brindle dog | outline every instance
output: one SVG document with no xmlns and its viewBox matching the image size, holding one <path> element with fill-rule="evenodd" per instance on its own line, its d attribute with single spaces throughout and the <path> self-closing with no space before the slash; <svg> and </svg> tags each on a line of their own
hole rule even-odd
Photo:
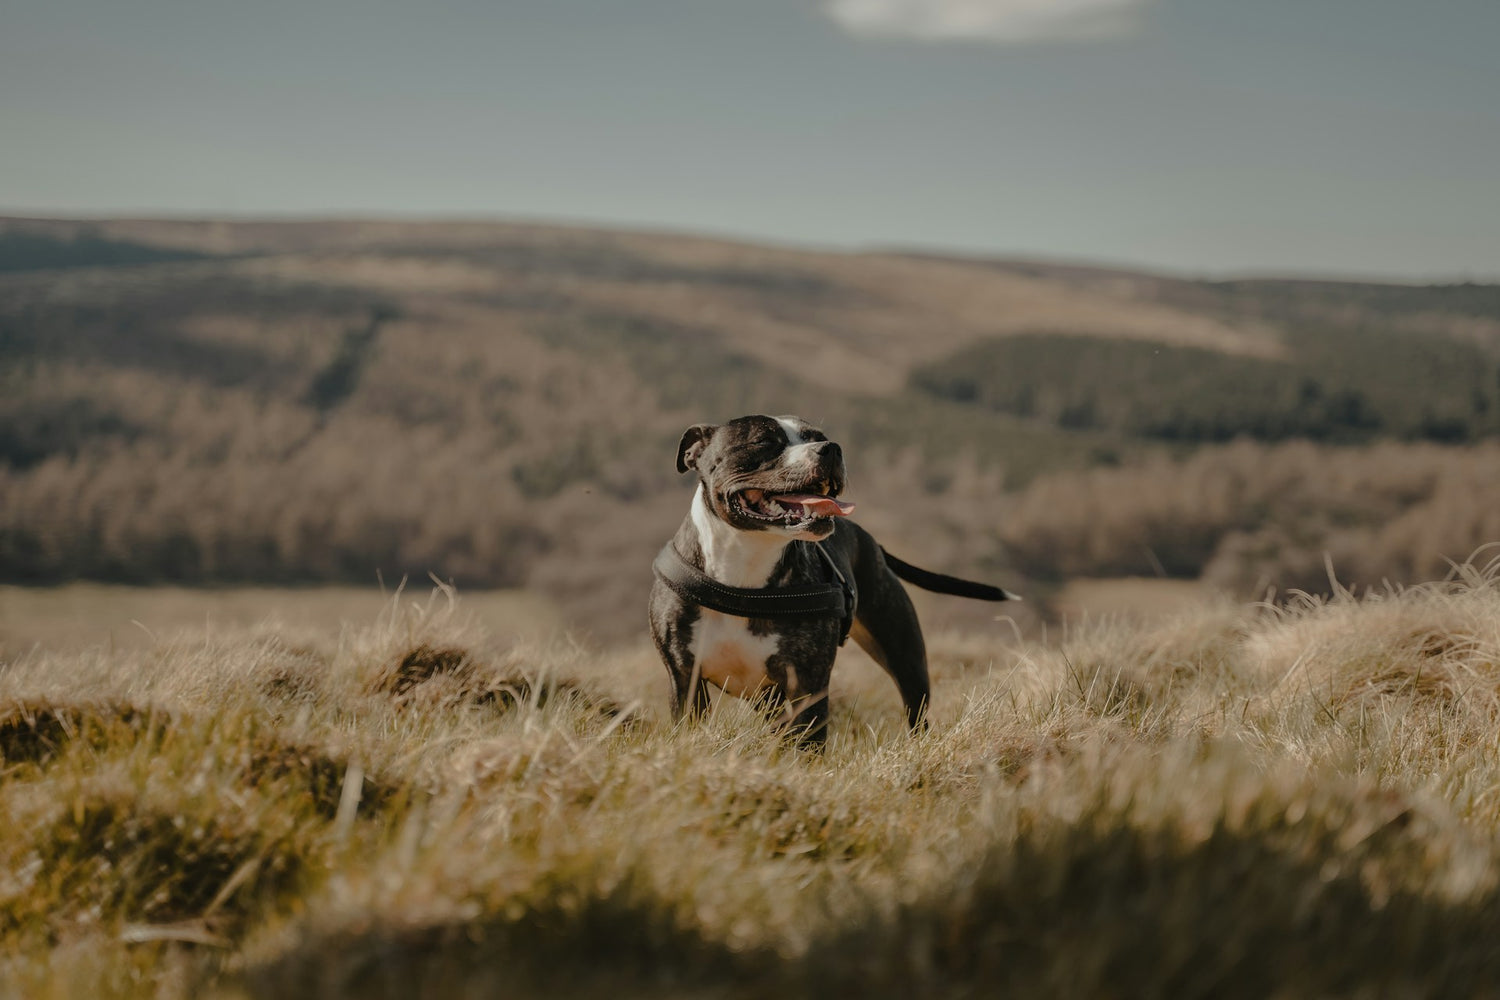
<svg viewBox="0 0 1500 1000">
<path fill-rule="evenodd" d="M 717 425 L 696 424 L 685 432 L 678 447 L 677 470 L 697 473 L 698 483 L 689 513 L 661 558 L 649 603 L 652 636 L 673 680 L 673 717 L 701 713 L 709 702 L 708 683 L 734 695 L 758 699 L 806 744 L 821 745 L 826 736 L 829 678 L 846 631 L 893 678 L 901 694 L 909 727 L 922 727 L 931 691 L 919 619 L 898 577 L 926 589 L 986 600 L 1015 599 L 1004 590 L 919 569 L 888 555 L 869 533 L 846 518 L 854 506 L 839 499 L 847 480 L 841 447 L 801 418 L 754 415 Z M 758 617 L 706 608 L 694 595 L 734 594 L 742 605 L 836 587 L 849 596 L 848 613 Z M 680 573 L 661 572 L 662 565 L 679 567 Z"/>
</svg>

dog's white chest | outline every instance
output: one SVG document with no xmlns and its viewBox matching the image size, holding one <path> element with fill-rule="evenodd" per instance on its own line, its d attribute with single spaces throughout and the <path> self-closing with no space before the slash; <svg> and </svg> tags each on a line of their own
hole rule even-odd
<svg viewBox="0 0 1500 1000">
<path fill-rule="evenodd" d="M 700 608 L 689 646 L 702 679 L 715 685 L 731 695 L 749 696 L 771 683 L 767 670 L 767 661 L 779 650 L 775 635 L 758 636 L 751 633 L 747 619 Z"/>
</svg>

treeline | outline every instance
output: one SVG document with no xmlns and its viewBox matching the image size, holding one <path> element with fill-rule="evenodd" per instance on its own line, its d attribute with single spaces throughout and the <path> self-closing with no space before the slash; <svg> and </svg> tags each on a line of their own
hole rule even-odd
<svg viewBox="0 0 1500 1000">
<path fill-rule="evenodd" d="M 0 232 L 0 272 L 109 266 L 122 266 L 202 259 L 206 255 L 182 249 L 161 247 L 108 238 L 87 226 L 68 238 L 17 229 Z"/>
<path fill-rule="evenodd" d="M 1286 360 L 1239 357 L 1192 348 L 1114 339 L 1037 334 L 993 339 L 913 372 L 912 387 L 931 396 L 1076 430 L 1109 431 L 1170 442 L 1223 443 L 1242 436 L 1270 442 L 1299 438 L 1328 443 L 1364 443 L 1380 438 L 1460 443 L 1500 435 L 1500 361 L 1493 352 L 1464 341 L 1363 329 L 1320 329 L 1291 339 Z"/>
<path fill-rule="evenodd" d="M 1267 587 L 1325 592 L 1330 587 L 1324 555 L 1331 560 L 1340 582 L 1366 586 L 1440 578 L 1480 546 L 1500 540 L 1500 443 L 1464 447 L 1387 443 L 1361 448 L 1336 448 L 1300 442 L 1274 446 L 1242 442 L 1224 447 L 1203 449 L 1180 461 L 1159 456 L 1130 467 L 1090 470 L 1042 477 L 998 505 L 993 532 L 1001 544 L 1005 562 L 1032 578 L 1058 580 L 1088 576 L 1165 576 L 1206 579 L 1248 596 L 1260 596 Z"/>
</svg>

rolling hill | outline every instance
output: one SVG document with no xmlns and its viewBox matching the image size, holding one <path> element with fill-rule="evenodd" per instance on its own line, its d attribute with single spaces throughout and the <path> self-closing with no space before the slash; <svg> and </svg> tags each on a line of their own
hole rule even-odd
<svg viewBox="0 0 1500 1000">
<path fill-rule="evenodd" d="M 608 634 L 636 628 L 651 554 L 681 516 L 688 493 L 670 461 L 683 426 L 754 411 L 795 412 L 824 425 L 848 446 L 859 517 L 892 546 L 950 570 L 1034 581 L 1080 573 L 1213 573 L 1231 585 L 1308 585 L 1326 549 L 1361 553 L 1360 579 L 1429 574 L 1500 534 L 1485 493 L 1500 479 L 1492 438 L 1500 435 L 1500 285 L 1411 286 L 1288 280 L 1197 281 L 1095 268 L 885 252 L 835 253 L 654 233 L 479 222 L 0 219 L 0 579 L 11 582 L 365 582 L 431 573 L 464 586 L 530 586 L 560 598 L 579 623 Z M 1226 469 L 1254 481 L 1257 469 L 1282 469 L 1281 488 L 1214 504 L 1206 495 Z M 1391 532 L 1403 518 L 1443 530 Z"/>
</svg>

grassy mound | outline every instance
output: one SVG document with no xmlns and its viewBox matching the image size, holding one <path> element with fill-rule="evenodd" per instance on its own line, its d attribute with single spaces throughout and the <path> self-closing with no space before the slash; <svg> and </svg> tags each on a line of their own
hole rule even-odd
<svg viewBox="0 0 1500 1000">
<path fill-rule="evenodd" d="M 814 756 L 779 741 L 745 705 L 723 700 L 701 724 L 677 727 L 664 718 L 665 679 L 648 648 L 499 647 L 441 606 L 394 608 L 371 628 L 296 642 L 275 634 L 182 637 L 139 652 L 31 658 L 0 667 L 0 996 L 355 997 L 867 995 L 1187 996 L 1480 995 L 1500 978 L 1500 585 L 1472 570 L 1449 584 L 1275 606 L 1215 607 L 1150 627 L 1102 622 L 1048 646 L 1020 645 L 1007 633 L 932 636 L 935 688 L 932 732 L 906 736 L 885 679 L 853 662 L 839 668 L 829 748 Z"/>
</svg>

